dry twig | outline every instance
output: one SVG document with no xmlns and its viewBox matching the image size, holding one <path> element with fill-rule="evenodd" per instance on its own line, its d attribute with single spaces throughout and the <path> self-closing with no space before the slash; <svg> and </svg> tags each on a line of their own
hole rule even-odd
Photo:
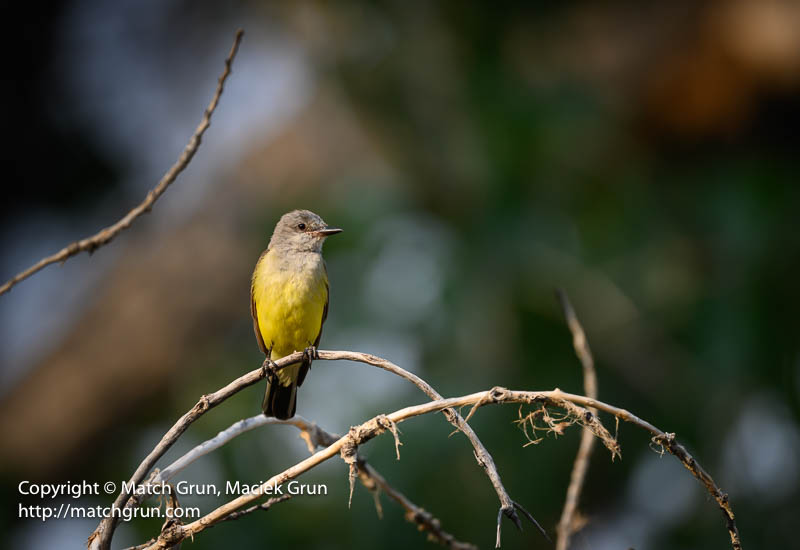
<svg viewBox="0 0 800 550">
<path fill-rule="evenodd" d="M 115 224 L 102 230 L 94 236 L 73 243 L 56 254 L 43 259 L 30 268 L 11 279 L 0 288 L 0 295 L 6 292 L 16 283 L 30 276 L 51 263 L 62 262 L 82 251 L 92 252 L 101 246 L 111 241 L 117 234 L 131 225 L 135 219 L 144 213 L 149 212 L 155 202 L 167 188 L 187 166 L 196 152 L 201 142 L 203 134 L 210 125 L 211 116 L 216 108 L 224 88 L 225 81 L 230 73 L 233 60 L 243 37 L 244 31 L 240 29 L 235 34 L 234 41 L 224 63 L 224 69 L 218 80 L 216 89 L 208 106 L 205 110 L 201 121 L 178 159 L 146 197 L 144 201 L 133 209 Z M 106 550 L 110 547 L 110 541 L 118 519 L 112 516 L 103 520 L 89 538 L 88 542 L 89 548 L 98 548 Z M 163 452 L 152 459 L 152 463 L 145 468 L 146 459 L 137 470 L 132 479 L 139 484 L 157 459 Z M 118 508 L 124 504 L 128 496 L 122 491 L 114 504 Z M 174 434 L 174 439 L 165 446 L 164 452 L 186 427 Z"/>
<path fill-rule="evenodd" d="M 501 481 L 499 473 L 491 455 L 486 449 L 472 428 L 455 409 L 449 408 L 441 411 L 451 424 L 466 435 L 473 447 L 476 460 L 489 478 L 500 501 L 495 547 L 499 548 L 501 540 L 501 522 L 503 515 L 511 519 L 515 526 L 521 530 L 521 522 L 515 510 L 523 511 L 523 515 L 532 522 L 537 529 L 547 538 L 547 534 L 529 512 L 511 498 Z M 439 400 L 443 397 L 424 380 L 389 361 L 373 355 L 355 352 L 337 351 L 320 353 L 320 358 L 334 360 L 341 359 L 362 362 L 373 365 L 398 375 L 412 382 L 433 400 Z"/>
<path fill-rule="evenodd" d="M 139 484 L 153 467 L 155 463 L 174 443 L 187 428 L 205 412 L 239 391 L 263 379 L 267 374 L 266 363 L 260 368 L 252 371 L 233 381 L 223 388 L 212 394 L 202 396 L 196 405 L 179 419 L 138 467 L 131 478 L 129 484 Z M 442 411 L 452 424 L 467 435 L 474 448 L 475 457 L 491 481 L 501 501 L 499 518 L 503 514 L 512 519 L 517 527 L 521 529 L 521 523 L 515 509 L 521 509 L 521 505 L 511 499 L 500 480 L 499 474 L 492 458 L 472 429 L 454 409 L 447 408 Z M 318 351 L 318 360 L 349 360 L 372 365 L 384 369 L 410 381 L 434 400 L 443 398 L 429 384 L 414 374 L 382 358 L 370 354 L 346 351 Z M 117 520 L 112 517 L 103 520 L 89 539 L 89 550 L 105 549 L 109 547 L 100 545 L 100 540 L 104 533 L 112 533 L 116 526 Z M 300 362 L 303 356 L 301 351 L 276 360 L 274 368 L 281 369 Z M 124 506 L 130 496 L 123 489 L 112 505 L 117 508 Z M 499 546 L 500 525 L 498 522 L 496 545 Z M 534 521 L 534 525 L 546 536 L 540 525 Z M 534 519 L 531 515 L 525 511 L 525 518 Z"/>
<path fill-rule="evenodd" d="M 721 490 L 710 476 L 703 468 L 688 452 L 683 446 L 676 441 L 674 433 L 658 433 L 652 439 L 652 443 L 663 447 L 679 460 L 706 488 L 717 503 L 725 519 L 733 550 L 742 550 L 741 541 L 733 512 L 729 502 L 728 494 Z"/>
<path fill-rule="evenodd" d="M 663 445 L 685 464 L 690 464 L 692 473 L 701 480 L 712 495 L 724 495 L 710 477 L 685 450 L 675 440 L 673 434 L 666 434 L 626 410 L 580 395 L 566 393 L 559 390 L 537 392 L 508 390 L 504 388 L 495 387 L 490 390 L 454 398 L 438 400 L 419 405 L 404 408 L 387 415 L 379 415 L 351 429 L 349 433 L 311 456 L 265 481 L 261 486 L 262 492 L 293 479 L 342 452 L 345 447 L 355 448 L 388 430 L 391 423 L 398 423 L 413 417 L 447 409 L 474 405 L 478 403 L 485 405 L 499 403 L 522 403 L 543 405 L 562 409 L 579 419 L 585 427 L 599 421 L 586 407 L 593 407 L 641 427 L 654 434 L 656 443 Z M 235 498 L 188 525 L 177 525 L 161 534 L 155 542 L 146 548 L 152 550 L 168 548 L 194 535 L 219 522 L 242 507 L 250 505 L 260 497 L 258 491 Z M 731 522 L 735 533 L 735 523 L 731 512 Z M 735 542 L 733 548 L 742 548 Z M 731 510 L 725 499 L 726 507 Z"/>
<path fill-rule="evenodd" d="M 223 519 L 222 521 L 227 521 L 236 520 L 246 515 L 258 510 L 267 511 L 275 504 L 286 501 L 292 497 L 291 493 L 277 497 L 271 497 L 266 501 L 233 513 Z"/>
<path fill-rule="evenodd" d="M 405 408 L 388 415 L 380 415 L 354 428 L 347 434 L 311 456 L 268 480 L 262 485 L 263 489 L 292 479 L 341 452 L 346 445 L 353 449 L 405 419 L 424 414 L 469 406 L 511 402 L 544 405 L 565 410 L 571 420 L 589 428 L 602 439 L 613 455 L 620 451 L 616 441 L 587 407 L 593 407 L 645 429 L 653 434 L 656 443 L 662 444 L 673 454 L 703 483 L 725 512 L 735 550 L 741 548 L 732 511 L 725 495 L 702 468 L 674 439 L 674 434 L 666 434 L 628 411 L 585 396 L 566 393 L 558 389 L 539 392 L 513 391 L 497 387 L 490 390 L 456 398 L 438 399 L 425 404 Z M 138 485 L 156 462 L 197 418 L 232 395 L 264 378 L 268 370 L 263 367 L 245 374 L 214 393 L 202 396 L 196 405 L 179 419 L 140 465 L 128 485 Z M 148 549 L 167 548 L 188 537 L 192 536 L 258 498 L 260 494 L 256 492 L 238 497 L 190 524 L 176 526 L 161 535 Z M 416 379 L 427 386 L 424 381 L 391 363 L 375 356 L 356 352 L 334 351 L 319 351 L 319 358 L 331 360 L 346 359 L 375 365 L 410 379 Z M 109 542 L 116 522 L 105 519 L 89 539 L 89 549 L 101 548 L 98 533 L 105 532 Z M 297 352 L 276 361 L 275 368 L 281 369 L 302 361 L 303 353 Z M 121 492 L 112 506 L 121 507 L 126 503 L 130 495 Z M 511 505 L 529 517 L 519 504 L 512 500 Z"/>
<path fill-rule="evenodd" d="M 149 191 L 144 200 L 114 224 L 103 229 L 94 235 L 71 243 L 56 253 L 41 259 L 34 265 L 14 276 L 0 287 L 0 295 L 5 294 L 17 283 L 31 276 L 50 264 L 64 262 L 71 257 L 85 251 L 90 254 L 113 239 L 121 232 L 131 226 L 134 221 L 143 214 L 148 213 L 154 204 L 167 188 L 188 165 L 199 147 L 204 133 L 210 125 L 211 117 L 217 106 L 227 78 L 231 71 L 231 66 L 244 33 L 240 28 L 236 33 L 233 45 L 225 61 L 225 68 L 219 78 L 215 92 L 198 125 L 178 159 L 162 177 L 155 187 Z"/>
<path fill-rule="evenodd" d="M 557 527 L 556 550 L 567 550 L 571 536 L 580 529 L 581 523 L 576 513 L 579 499 L 588 467 L 591 453 L 595 438 L 590 429 L 584 428 L 572 472 L 561 517 Z M 598 398 L 597 381 L 593 358 L 584 331 L 566 294 L 563 290 L 557 289 L 557 295 L 573 338 L 573 347 L 582 365 L 585 396 L 594 399 Z M 596 415 L 595 408 L 588 407 L 589 411 Z"/>
<path fill-rule="evenodd" d="M 221 520 L 220 522 L 236 520 L 244 516 L 259 510 L 264 511 L 268 511 L 273 505 L 290 499 L 293 495 L 288 494 L 277 497 L 272 497 L 264 502 L 233 513 Z M 143 550 L 154 544 L 158 539 L 156 536 L 148 541 L 139 545 L 129 547 L 123 550 Z M 162 532 L 167 531 L 173 524 L 165 523 Z"/>
<path fill-rule="evenodd" d="M 416 524 L 419 530 L 427 532 L 429 540 L 436 542 L 445 547 L 460 550 L 477 550 L 474 545 L 459 541 L 452 535 L 442 529 L 439 520 L 423 509 L 419 507 L 390 485 L 384 477 L 361 457 L 357 455 L 357 464 L 359 480 L 373 495 L 378 516 L 382 519 L 382 509 L 379 497 L 379 491 L 383 492 L 390 498 L 402 506 L 406 512 L 404 517 L 409 521 Z M 298 427 L 301 431 L 301 436 L 307 443 L 309 447 L 309 452 L 314 453 L 317 447 L 327 447 L 341 437 L 326 431 L 315 424 L 309 422 L 301 417 L 296 416 L 284 422 Z"/>
<path fill-rule="evenodd" d="M 366 463 L 359 463 L 359 472 L 364 474 L 365 479 L 361 481 L 369 490 L 368 479 L 375 483 L 376 488 L 373 493 L 376 497 L 376 502 L 380 503 L 377 496 L 377 488 L 404 508 L 406 520 L 416 524 L 419 529 L 428 533 L 428 539 L 445 547 L 460 550 L 476 550 L 477 547 L 469 543 L 459 541 L 441 528 L 440 521 L 424 509 L 417 506 L 404 495 L 395 489 L 372 467 Z"/>
</svg>

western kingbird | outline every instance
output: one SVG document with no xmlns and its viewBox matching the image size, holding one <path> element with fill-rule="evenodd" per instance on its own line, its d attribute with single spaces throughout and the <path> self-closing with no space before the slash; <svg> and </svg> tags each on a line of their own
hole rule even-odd
<svg viewBox="0 0 800 550">
<path fill-rule="evenodd" d="M 260 348 L 270 362 L 300 350 L 306 352 L 302 364 L 285 368 L 269 376 L 262 408 L 264 415 L 282 419 L 291 418 L 296 412 L 296 388 L 303 383 L 321 336 L 322 326 L 327 316 L 329 299 L 329 283 L 322 252 L 324 239 L 343 230 L 330 227 L 317 215 L 307 210 L 295 210 L 282 216 L 276 225 L 267 249 L 261 254 L 252 276 L 251 293 L 251 313 L 256 337 Z"/>
</svg>

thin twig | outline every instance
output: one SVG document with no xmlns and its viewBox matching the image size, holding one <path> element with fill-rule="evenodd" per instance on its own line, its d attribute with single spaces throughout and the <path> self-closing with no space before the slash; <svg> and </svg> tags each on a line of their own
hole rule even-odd
<svg viewBox="0 0 800 550">
<path fill-rule="evenodd" d="M 675 438 L 675 433 L 662 433 L 655 435 L 652 439 L 653 443 L 664 447 L 684 465 L 705 487 L 715 500 L 723 513 L 733 550 L 742 550 L 741 542 L 733 511 L 730 505 L 728 494 L 721 490 L 707 472 L 702 467 Z"/>
<path fill-rule="evenodd" d="M 246 515 L 258 510 L 267 511 L 275 504 L 285 501 L 291 498 L 292 494 L 287 494 L 279 497 L 270 497 L 267 501 L 233 513 L 223 519 L 222 521 L 227 521 L 236 520 Z"/>
<path fill-rule="evenodd" d="M 428 539 L 436 542 L 445 547 L 457 550 L 477 550 L 477 546 L 459 541 L 452 535 L 443 530 L 439 520 L 431 514 L 411 501 L 404 495 L 389 484 L 385 478 L 361 456 L 357 456 L 359 479 L 366 488 L 372 492 L 375 498 L 378 515 L 382 518 L 382 512 L 378 492 L 380 490 L 397 503 L 405 510 L 405 518 L 409 521 L 416 524 L 419 529 L 428 533 Z M 300 429 L 305 438 L 309 443 L 312 455 L 316 447 L 326 447 L 334 443 L 340 436 L 326 431 L 315 424 L 307 421 L 301 417 L 296 416 L 284 422 L 294 425 Z"/>
<path fill-rule="evenodd" d="M 209 409 L 241 390 L 261 380 L 267 372 L 265 366 L 242 376 L 216 392 L 202 397 L 193 408 L 178 420 L 140 465 L 130 480 L 134 483 L 140 483 L 157 461 L 189 426 L 193 422 Z M 500 511 L 512 520 L 517 527 L 521 529 L 521 523 L 515 509 L 514 503 L 503 486 L 499 474 L 492 458 L 474 431 L 454 409 L 444 409 L 443 413 L 451 424 L 461 431 L 467 436 L 474 448 L 474 456 L 489 478 L 501 502 Z M 427 382 L 419 377 L 387 360 L 370 354 L 347 351 L 332 351 L 320 350 L 317 358 L 321 360 L 348 360 L 368 364 L 393 373 L 413 383 L 433 400 L 443 399 Z M 302 352 L 296 352 L 275 362 L 274 368 L 279 370 L 300 362 L 303 357 Z M 121 492 L 113 505 L 119 507 L 124 506 L 129 496 Z M 98 531 L 114 521 L 106 519 L 98 527 Z M 91 545 L 94 539 L 90 536 L 90 549 L 101 548 Z"/>
<path fill-rule="evenodd" d="M 439 520 L 424 509 L 417 506 L 404 495 L 392 487 L 371 465 L 364 463 L 360 468 L 368 478 L 374 481 L 383 493 L 403 507 L 405 511 L 405 518 L 409 521 L 416 524 L 419 529 L 427 532 L 429 539 L 447 548 L 459 550 L 478 550 L 475 545 L 459 541 L 452 535 L 443 530 Z"/>
<path fill-rule="evenodd" d="M 169 449 L 194 421 L 211 409 L 239 391 L 263 379 L 267 372 L 264 367 L 250 372 L 230 383 L 216 392 L 201 396 L 197 403 L 174 424 L 162 438 L 156 446 L 139 465 L 127 484 L 123 484 L 123 488 L 111 508 L 120 508 L 124 506 L 131 495 L 125 490 L 125 486 L 131 487 L 140 484 L 159 458 Z M 110 542 L 110 536 L 117 525 L 117 519 L 113 516 L 105 518 L 88 540 L 89 549 L 107 549 Z M 279 366 L 284 367 L 301 361 L 303 356 L 301 351 L 280 359 L 276 362 Z M 104 534 L 108 534 L 108 539 L 103 538 Z"/>
<path fill-rule="evenodd" d="M 233 513 L 221 520 L 220 522 L 237 520 L 244 516 L 259 510 L 264 511 L 268 511 L 273 505 L 290 499 L 293 495 L 288 494 L 277 497 L 270 497 L 267 501 Z M 158 539 L 155 537 L 148 541 L 139 545 L 125 548 L 124 550 L 143 550 L 155 543 Z"/>
<path fill-rule="evenodd" d="M 156 485 L 168 481 L 189 465 L 201 457 L 221 447 L 234 438 L 250 430 L 269 424 L 283 424 L 307 421 L 299 417 L 295 417 L 288 421 L 281 420 L 260 414 L 249 418 L 238 421 L 212 438 L 196 446 L 188 452 L 158 473 L 148 484 Z"/>
<path fill-rule="evenodd" d="M 221 447 L 234 438 L 246 432 L 265 425 L 282 424 L 296 425 L 299 429 L 304 430 L 310 423 L 298 415 L 288 420 L 281 420 L 260 414 L 236 422 L 224 430 L 219 432 L 216 436 L 196 446 L 168 466 L 160 470 L 155 469 L 147 480 L 142 484 L 143 490 L 130 498 L 125 507 L 140 505 L 151 493 L 146 487 L 158 485 L 168 482 L 193 462 Z"/>
<path fill-rule="evenodd" d="M 397 413 L 413 410 L 420 414 L 474 405 L 479 402 L 483 405 L 502 402 L 515 402 L 548 404 L 565 409 L 572 407 L 572 415 L 584 425 L 592 427 L 595 434 L 601 437 L 614 454 L 619 453 L 615 442 L 593 414 L 582 407 L 593 407 L 613 415 L 622 420 L 633 423 L 649 431 L 656 437 L 667 438 L 667 434 L 627 411 L 584 396 L 565 393 L 558 389 L 548 392 L 514 392 L 498 387 L 491 390 L 453 399 L 436 400 L 424 405 L 403 409 Z M 267 369 L 262 367 L 244 375 L 212 394 L 202 396 L 196 405 L 178 420 L 136 470 L 128 485 L 138 485 L 158 460 L 193 422 L 208 410 L 243 389 L 266 377 Z M 687 468 L 701 481 L 715 498 L 726 516 L 735 550 L 741 548 L 731 508 L 724 493 L 716 486 L 711 478 L 672 437 L 665 439 L 667 449 L 682 461 Z M 426 383 L 414 375 L 387 361 L 369 354 L 345 351 L 319 351 L 319 359 L 337 360 L 346 359 L 376 365 L 407 378 L 412 377 Z M 321 451 L 273 478 L 287 481 L 331 457 L 327 455 L 319 461 Z M 228 509 L 226 505 L 212 512 L 212 522 L 248 503 L 240 498 L 229 503 L 233 508 Z M 114 522 L 109 530 L 106 518 L 98 527 L 89 540 L 89 549 L 101 548 L 98 544 L 99 532 L 113 533 Z M 303 358 L 303 352 L 296 352 L 275 362 L 275 368 L 280 369 L 299 363 Z M 124 505 L 129 496 L 123 490 L 112 505 L 118 508 Z M 339 446 L 330 446 L 325 450 L 335 455 L 340 451 L 346 437 L 338 440 Z M 191 524 L 197 529 L 205 517 Z M 173 539 L 169 537 L 161 540 L 160 544 Z M 397 418 L 389 416 L 388 420 L 399 422 Z M 387 429 L 390 425 L 381 425 L 381 430 Z"/>
<path fill-rule="evenodd" d="M 85 251 L 91 254 L 100 247 L 108 243 L 121 232 L 129 227 L 141 215 L 149 212 L 154 204 L 167 188 L 188 165 L 199 147 L 204 133 L 210 125 L 211 116 L 216 108 L 223 90 L 225 81 L 230 73 L 232 63 L 244 33 L 240 28 L 236 33 L 233 45 L 225 62 L 225 68 L 218 80 L 216 90 L 199 124 L 178 159 L 162 177 L 155 187 L 148 192 L 144 200 L 132 209 L 121 219 L 92 236 L 76 241 L 66 246 L 58 252 L 43 258 L 33 265 L 10 279 L 0 287 L 0 295 L 5 294 L 17 283 L 31 276 L 50 264 L 64 262 L 69 258 Z"/>
<path fill-rule="evenodd" d="M 309 452 L 313 454 L 317 447 L 327 447 L 341 437 L 331 433 L 298 415 L 286 420 L 281 420 L 260 414 L 236 422 L 210 439 L 196 446 L 165 468 L 159 471 L 145 483 L 139 497 L 132 498 L 128 501 L 129 505 L 139 504 L 149 492 L 146 487 L 167 482 L 196 460 L 223 446 L 236 437 L 251 430 L 266 425 L 292 425 L 301 431 L 301 437 L 309 444 Z M 417 525 L 419 529 L 427 532 L 430 539 L 448 548 L 459 550 L 476 550 L 474 545 L 459 541 L 452 535 L 442 529 L 439 520 L 423 509 L 417 506 L 401 493 L 392 487 L 383 476 L 361 457 L 357 455 L 359 478 L 363 485 L 374 494 L 380 516 L 379 490 L 400 504 L 406 511 L 405 518 Z M 263 510 L 285 499 L 278 500 L 272 499 L 260 505 Z M 257 507 L 253 506 L 237 516 L 229 519 L 255 511 Z M 157 540 L 154 538 L 139 547 L 145 548 Z"/>
<path fill-rule="evenodd" d="M 398 423 L 414 417 L 451 408 L 470 406 L 475 404 L 516 403 L 538 404 L 570 410 L 584 423 L 600 423 L 595 416 L 585 408 L 594 407 L 647 430 L 653 434 L 655 443 L 663 445 L 685 465 L 706 487 L 719 502 L 717 495 L 724 495 L 705 471 L 674 438 L 674 434 L 666 434 L 628 411 L 585 396 L 566 393 L 558 389 L 540 392 L 507 390 L 496 386 L 490 390 L 453 398 L 439 400 L 404 408 L 387 415 L 379 415 L 358 426 L 353 427 L 347 434 L 311 456 L 267 480 L 255 491 L 235 498 L 189 524 L 175 526 L 162 534 L 147 550 L 167 549 L 219 522 L 237 510 L 252 503 L 271 488 L 295 478 L 340 453 L 345 446 L 355 448 L 390 429 L 391 423 Z M 734 549 L 741 548 L 729 503 L 725 496 L 723 510 L 728 510 L 730 514 L 729 528 Z"/>
<path fill-rule="evenodd" d="M 553 543 L 546 531 L 532 515 L 531 513 L 520 504 L 514 500 L 514 507 L 519 510 L 539 531 L 545 538 L 549 542 Z"/>
<path fill-rule="evenodd" d="M 571 536 L 581 528 L 580 522 L 576 514 L 579 500 L 589 463 L 590 456 L 595 439 L 594 435 L 588 428 L 584 428 L 582 434 L 578 451 L 574 463 L 561 517 L 557 527 L 556 550 L 567 550 Z M 585 395 L 593 399 L 597 399 L 598 395 L 596 374 L 593 357 L 584 331 L 566 294 L 561 288 L 556 292 L 568 325 L 573 337 L 573 347 L 582 365 L 584 388 Z M 587 407 L 595 415 L 596 409 Z"/>
<path fill-rule="evenodd" d="M 521 523 L 513 501 L 502 483 L 499 473 L 492 457 L 472 428 L 455 409 L 446 409 L 442 411 L 444 415 L 451 424 L 466 435 L 473 447 L 476 460 L 489 478 L 501 503 L 499 517 L 501 521 L 503 515 L 511 519 L 515 526 L 521 530 Z M 333 352 L 320 352 L 320 358 L 333 360 L 342 359 L 367 363 L 398 375 L 412 382 L 433 400 L 439 400 L 443 397 L 424 380 L 389 361 L 373 355 L 361 353 L 344 351 L 337 351 Z M 498 523 L 496 547 L 500 547 L 500 522 Z M 538 523 L 534 521 L 534 525 L 540 528 Z"/>
<path fill-rule="evenodd" d="M 224 69 L 218 80 L 216 88 L 211 100 L 204 112 L 201 121 L 178 159 L 157 184 L 147 195 L 144 201 L 129 212 L 122 219 L 91 237 L 73 243 L 56 254 L 43 259 L 27 270 L 14 277 L 0 288 L 0 295 L 8 291 L 13 285 L 52 263 L 61 262 L 82 251 L 92 252 L 101 246 L 111 241 L 117 234 L 131 225 L 135 219 L 144 213 L 149 212 L 155 202 L 167 188 L 187 166 L 196 152 L 201 142 L 203 134 L 210 125 L 211 117 L 217 106 L 224 88 L 224 84 L 230 73 L 232 64 L 244 34 L 244 30 L 238 29 L 235 35 L 234 41 L 224 63 Z M 88 540 L 88 548 L 108 550 L 113 532 L 119 519 L 112 517 L 104 519 Z M 140 483 L 157 458 L 161 456 L 162 452 L 145 468 L 146 459 L 134 475 L 136 483 Z M 123 490 L 115 502 L 116 507 L 122 506 L 128 497 Z M 164 452 L 185 429 L 174 434 L 174 439 L 167 444 Z"/>
</svg>

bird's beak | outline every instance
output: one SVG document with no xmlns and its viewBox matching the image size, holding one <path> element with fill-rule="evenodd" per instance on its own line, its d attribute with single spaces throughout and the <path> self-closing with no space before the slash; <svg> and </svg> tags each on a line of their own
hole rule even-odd
<svg viewBox="0 0 800 550">
<path fill-rule="evenodd" d="M 317 233 L 315 234 L 325 237 L 339 233 L 343 231 L 343 230 L 339 228 L 326 227 L 322 229 L 315 232 Z"/>
</svg>

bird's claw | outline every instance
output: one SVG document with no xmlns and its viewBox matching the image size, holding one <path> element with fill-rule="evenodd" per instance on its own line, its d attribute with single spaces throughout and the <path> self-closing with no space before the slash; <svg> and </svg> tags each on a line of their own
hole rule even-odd
<svg viewBox="0 0 800 550">
<path fill-rule="evenodd" d="M 262 364 L 262 370 L 263 376 L 269 380 L 273 380 L 277 374 L 278 367 L 276 363 L 269 358 L 265 358 L 264 362 Z"/>
<path fill-rule="evenodd" d="M 319 358 L 319 354 L 317 348 L 314 346 L 307 346 L 303 351 L 303 363 L 310 367 L 313 360 Z"/>
</svg>

